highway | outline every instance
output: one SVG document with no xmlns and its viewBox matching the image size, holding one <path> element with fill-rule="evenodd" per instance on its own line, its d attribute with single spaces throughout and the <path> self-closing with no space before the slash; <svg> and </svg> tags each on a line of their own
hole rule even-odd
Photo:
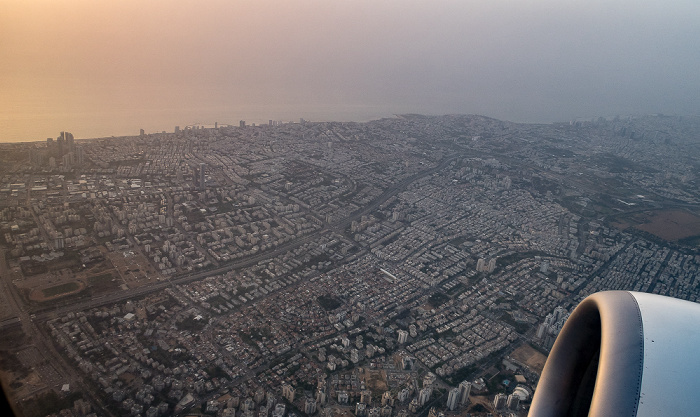
<svg viewBox="0 0 700 417">
<path fill-rule="evenodd" d="M 328 224 L 324 227 L 309 234 L 271 249 L 222 266 L 207 270 L 175 277 L 150 285 L 118 292 L 105 296 L 80 301 L 66 305 L 32 310 L 35 314 L 34 320 L 39 322 L 62 316 L 70 312 L 76 312 L 122 301 L 160 291 L 169 286 L 190 283 L 211 276 L 227 273 L 227 272 L 252 266 L 259 262 L 279 256 L 317 239 L 319 235 L 329 231 L 333 231 L 343 233 L 351 223 L 373 212 L 382 204 L 392 197 L 406 189 L 410 184 L 419 179 L 433 174 L 445 168 L 458 157 L 451 157 L 442 160 L 437 166 L 418 172 L 389 187 L 366 206 L 353 212 L 350 216 Z M 0 323 L 1 331 L 4 324 Z"/>
</svg>

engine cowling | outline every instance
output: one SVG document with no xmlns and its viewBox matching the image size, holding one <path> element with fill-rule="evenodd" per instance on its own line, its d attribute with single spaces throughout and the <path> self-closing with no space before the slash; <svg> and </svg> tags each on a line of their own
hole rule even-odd
<svg viewBox="0 0 700 417">
<path fill-rule="evenodd" d="M 553 347 L 543 370 L 529 413 L 529 417 L 556 417 L 565 416 L 618 417 L 699 416 L 700 409 L 693 400 L 700 383 L 700 304 L 652 294 L 623 291 L 610 291 L 593 294 L 579 304 L 566 322 Z"/>
</svg>

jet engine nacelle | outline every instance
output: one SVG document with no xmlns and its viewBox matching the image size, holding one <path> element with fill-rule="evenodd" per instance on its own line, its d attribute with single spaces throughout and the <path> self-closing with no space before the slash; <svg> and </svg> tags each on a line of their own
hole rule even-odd
<svg viewBox="0 0 700 417">
<path fill-rule="evenodd" d="M 579 304 L 566 322 L 555 343 L 547 360 L 530 409 L 529 417 L 557 417 L 564 416 L 619 417 L 700 416 L 700 408 L 696 395 L 700 395 L 700 304 L 652 294 L 622 291 L 610 291 L 593 294 Z"/>
</svg>

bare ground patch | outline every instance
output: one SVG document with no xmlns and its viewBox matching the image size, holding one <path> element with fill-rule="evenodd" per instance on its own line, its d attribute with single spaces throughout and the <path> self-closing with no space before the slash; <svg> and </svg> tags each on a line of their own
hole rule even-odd
<svg viewBox="0 0 700 417">
<path fill-rule="evenodd" d="M 649 213 L 644 216 L 644 223 L 636 226 L 637 229 L 647 232 L 668 241 L 675 241 L 693 236 L 700 235 L 700 217 L 688 212 L 679 210 L 669 210 Z"/>
<path fill-rule="evenodd" d="M 519 362 L 527 366 L 532 371 L 540 375 L 546 361 L 546 356 L 540 352 L 528 345 L 524 344 L 511 353 L 510 357 Z"/>
</svg>

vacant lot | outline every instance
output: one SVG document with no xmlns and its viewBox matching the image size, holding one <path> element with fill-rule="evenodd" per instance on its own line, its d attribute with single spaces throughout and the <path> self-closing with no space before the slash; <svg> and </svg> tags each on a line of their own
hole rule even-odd
<svg viewBox="0 0 700 417">
<path fill-rule="evenodd" d="M 644 215 L 644 223 L 636 226 L 639 229 L 647 232 L 668 241 L 675 241 L 697 235 L 700 235 L 700 217 L 688 212 L 679 210 L 664 211 L 652 212 Z"/>
<path fill-rule="evenodd" d="M 118 290 L 121 283 L 116 280 L 112 273 L 108 272 L 95 276 L 88 277 L 88 282 L 93 294 L 97 294 L 108 293 Z"/>
<path fill-rule="evenodd" d="M 373 370 L 365 369 L 364 373 L 360 375 L 362 379 L 364 379 L 369 389 L 376 393 L 382 393 L 388 390 L 388 386 L 386 372 L 382 370 Z"/>
<path fill-rule="evenodd" d="M 526 344 L 516 349 L 510 356 L 515 360 L 521 363 L 526 365 L 531 371 L 541 374 L 543 368 L 546 360 L 546 356 L 530 346 Z"/>
</svg>

